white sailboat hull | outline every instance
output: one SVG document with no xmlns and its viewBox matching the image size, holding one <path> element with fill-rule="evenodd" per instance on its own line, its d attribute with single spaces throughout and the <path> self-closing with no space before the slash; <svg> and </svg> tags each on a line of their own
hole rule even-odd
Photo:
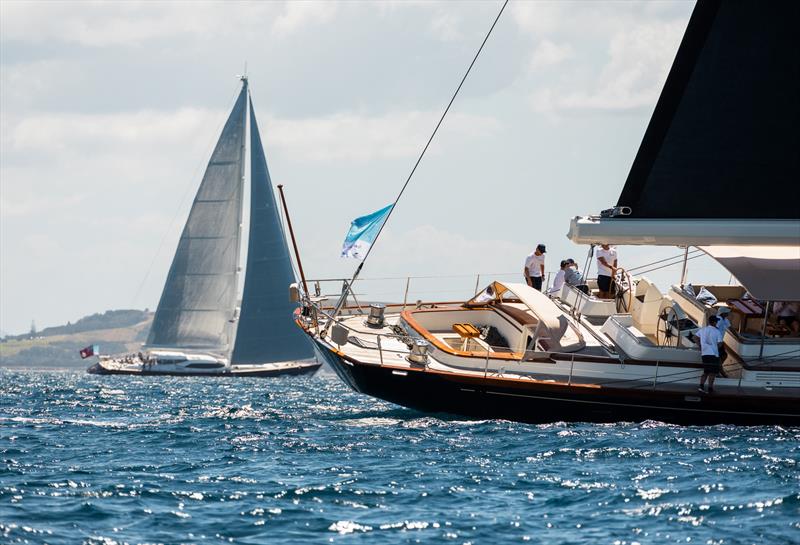
<svg viewBox="0 0 800 545">
<path fill-rule="evenodd" d="M 321 365 L 314 360 L 290 361 L 243 365 L 231 365 L 227 359 L 208 354 L 186 353 L 176 351 L 166 352 L 150 352 L 144 356 L 100 357 L 97 363 L 87 370 L 92 374 L 147 375 L 170 376 L 237 377 L 262 377 L 284 375 L 313 374 Z"/>
</svg>

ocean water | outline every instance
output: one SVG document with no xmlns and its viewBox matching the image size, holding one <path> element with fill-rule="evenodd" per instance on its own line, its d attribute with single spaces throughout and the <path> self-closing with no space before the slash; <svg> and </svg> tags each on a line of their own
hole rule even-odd
<svg viewBox="0 0 800 545">
<path fill-rule="evenodd" d="M 473 421 L 451 416 L 422 414 L 351 392 L 332 375 L 270 379 L 188 379 L 143 377 L 101 377 L 69 372 L 20 372 L 0 370 L 0 543 L 109 544 L 404 543 L 583 543 L 632 544 L 636 543 L 765 544 L 800 543 L 800 430 L 775 427 L 681 427 L 656 423 L 526 425 L 505 421 Z"/>
</svg>

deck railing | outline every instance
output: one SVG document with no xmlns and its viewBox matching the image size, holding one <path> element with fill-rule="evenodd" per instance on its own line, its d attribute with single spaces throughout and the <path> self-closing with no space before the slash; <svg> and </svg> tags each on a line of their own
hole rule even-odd
<svg viewBox="0 0 800 545">
<path fill-rule="evenodd" d="M 367 278 L 356 280 L 356 286 L 364 286 L 371 282 L 382 282 L 396 288 L 400 286 L 395 292 L 378 292 L 378 295 L 387 295 L 392 293 L 403 294 L 402 302 L 387 303 L 387 309 L 396 308 L 403 311 L 410 306 L 418 308 L 423 298 L 414 299 L 427 293 L 448 296 L 451 302 L 468 300 L 481 289 L 481 279 L 490 280 L 509 278 L 519 282 L 520 273 L 481 273 L 473 275 L 421 276 Z M 629 379 L 611 379 L 601 382 L 595 381 L 591 384 L 606 385 L 618 385 L 635 382 L 654 390 L 667 385 L 696 380 L 701 369 L 694 366 L 665 373 L 660 362 L 656 360 L 651 384 L 646 376 Z M 310 321 L 309 326 L 316 328 L 317 334 L 321 331 L 318 318 L 323 318 L 362 336 L 370 335 L 375 337 L 375 347 L 358 345 L 365 350 L 377 350 L 380 366 L 385 365 L 385 353 L 396 354 L 407 354 L 411 352 L 384 348 L 384 340 L 389 339 L 404 341 L 412 336 L 355 330 L 344 324 L 339 316 L 333 319 L 330 314 L 318 305 L 313 305 L 315 315 Z M 568 355 L 570 360 L 570 368 L 567 380 L 567 385 L 572 385 L 575 378 L 575 353 L 556 353 L 544 351 L 531 353 L 531 357 L 544 358 L 556 356 L 563 361 Z M 341 278 L 312 279 L 308 282 L 317 296 L 326 296 L 323 286 L 334 284 L 343 288 L 349 280 Z M 436 289 L 412 291 L 411 287 L 427 281 L 448 282 L 461 281 L 454 289 Z M 363 295 L 353 290 L 353 305 L 345 307 L 346 317 L 356 313 L 366 315 L 368 303 L 358 301 Z M 798 350 L 792 350 L 778 358 L 765 358 L 760 362 L 765 365 L 797 357 Z M 484 365 L 484 377 L 503 368 L 490 368 L 492 349 L 487 346 Z M 523 375 L 533 379 L 546 373 L 527 373 Z M 326 293 L 330 300 L 335 300 L 341 292 Z M 545 286 L 549 286 L 552 273 L 548 272 Z M 742 386 L 743 372 L 738 378 L 738 387 Z M 620 359 L 620 366 L 625 364 L 624 359 Z M 387 297 L 382 300 L 389 300 L 394 297 Z M 371 302 L 377 301 L 371 297 Z"/>
<path fill-rule="evenodd" d="M 458 275 L 431 275 L 359 278 L 355 281 L 350 297 L 357 304 L 366 295 L 373 301 L 401 301 L 404 308 L 418 301 L 437 297 L 452 300 L 466 300 L 477 294 L 483 286 L 481 282 L 489 283 L 494 280 L 520 282 L 524 282 L 521 272 L 481 273 Z M 337 298 L 344 292 L 350 279 L 346 278 L 319 278 L 307 280 L 312 296 L 320 297 Z M 554 272 L 546 272 L 543 290 L 549 288 Z"/>
</svg>

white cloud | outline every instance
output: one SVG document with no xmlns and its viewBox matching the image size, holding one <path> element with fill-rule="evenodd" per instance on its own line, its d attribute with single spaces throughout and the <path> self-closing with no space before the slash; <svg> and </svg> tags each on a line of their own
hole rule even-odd
<svg viewBox="0 0 800 545">
<path fill-rule="evenodd" d="M 459 29 L 459 18 L 452 13 L 444 12 L 440 12 L 435 15 L 431 21 L 431 28 L 433 32 L 441 41 L 456 41 L 461 39 L 462 35 Z"/>
<path fill-rule="evenodd" d="M 311 24 L 318 24 L 330 21 L 336 13 L 338 5 L 332 2 L 322 2 L 302 0 L 294 0 L 284 4 L 283 12 L 277 18 L 272 27 L 275 32 L 281 35 L 289 34 L 304 26 Z"/>
<path fill-rule="evenodd" d="M 127 152 L 141 156 L 144 151 L 160 153 L 189 145 L 196 150 L 202 141 L 217 137 L 225 116 L 225 112 L 193 108 L 183 108 L 173 112 L 147 110 L 130 113 L 98 114 L 34 114 L 10 124 L 4 123 L 4 132 L 9 151 L 35 153 L 45 160 L 59 154 L 74 155 L 85 149 L 93 149 L 95 156 L 105 152 Z M 283 152 L 309 160 L 324 161 L 332 160 L 363 161 L 378 158 L 409 157 L 419 153 L 421 144 L 437 120 L 438 112 L 392 112 L 379 116 L 345 113 L 309 119 L 284 119 L 267 116 L 260 124 L 270 147 L 281 147 Z M 447 129 L 471 137 L 481 137 L 497 132 L 501 126 L 495 117 L 452 112 L 445 122 Z"/>
<path fill-rule="evenodd" d="M 434 126 L 439 114 L 434 112 L 412 112 L 393 112 L 373 117 L 357 114 L 337 114 L 320 118 L 300 120 L 278 119 L 268 119 L 265 126 L 270 128 L 267 134 L 268 146 L 280 148 L 289 155 L 315 161 L 364 161 L 383 158 L 412 157 L 420 152 L 422 144 Z M 452 113 L 445 122 L 448 129 L 462 135 L 470 137 L 484 137 L 499 131 L 500 124 L 494 117 Z"/>
<path fill-rule="evenodd" d="M 166 1 L 160 2 L 138 1 L 114 2 L 28 2 L 2 1 L 1 6 L 0 29 L 3 41 L 13 41 L 42 43 L 57 41 L 95 47 L 124 45 L 129 46 L 146 46 L 149 41 L 162 38 L 171 39 L 181 35 L 193 35 L 205 38 L 228 35 L 240 36 L 244 33 L 263 32 L 272 26 L 272 30 L 286 35 L 310 24 L 328 21 L 336 11 L 336 4 L 327 2 L 288 1 L 282 4 L 267 2 L 198 2 Z"/>
<path fill-rule="evenodd" d="M 567 110 L 625 110 L 655 105 L 685 29 L 683 20 L 663 23 L 651 23 L 638 25 L 628 30 L 617 32 L 611 37 L 608 50 L 608 60 L 597 77 L 583 88 L 575 90 L 575 84 L 570 85 L 570 89 L 553 87 L 546 87 L 535 92 L 532 97 L 534 110 L 545 113 Z"/>
<path fill-rule="evenodd" d="M 530 67 L 534 70 L 546 67 L 550 67 L 559 64 L 564 61 L 573 56 L 573 48 L 568 44 L 559 45 L 546 39 L 541 41 L 534 51 L 531 58 Z"/>
<path fill-rule="evenodd" d="M 40 113 L 2 120 L 3 162 L 0 168 L 3 189 L 0 200 L 4 217 L 21 217 L 58 209 L 66 210 L 86 200 L 86 195 L 113 182 L 117 191 L 133 191 L 137 188 L 154 190 L 166 181 L 178 179 L 177 187 L 197 181 L 228 112 L 193 108 L 182 108 L 173 112 L 149 110 L 108 114 L 62 114 Z M 267 116 L 260 123 L 268 154 L 301 161 L 344 163 L 416 156 L 437 118 L 437 112 L 390 112 L 379 116 L 345 113 L 309 119 L 284 119 Z M 496 133 L 501 126 L 494 117 L 454 113 L 446 121 L 446 129 L 467 138 L 484 138 Z M 40 194 L 37 188 L 45 184 L 52 189 L 46 194 Z M 195 165 L 192 173 L 186 165 Z"/>
<path fill-rule="evenodd" d="M 193 135 L 205 132 L 216 123 L 220 127 L 226 116 L 223 112 L 191 108 L 183 108 L 173 112 L 148 110 L 110 114 L 40 113 L 24 117 L 9 129 L 9 141 L 12 151 L 23 152 L 35 152 L 47 155 L 76 152 L 80 149 L 90 149 L 96 152 L 118 146 L 129 150 L 132 145 L 137 152 L 144 148 L 162 150 L 194 140 Z"/>
<path fill-rule="evenodd" d="M 509 7 L 509 14 L 517 26 L 527 33 L 535 35 L 551 32 L 558 29 L 563 20 L 563 7 L 556 2 L 513 2 Z"/>
</svg>

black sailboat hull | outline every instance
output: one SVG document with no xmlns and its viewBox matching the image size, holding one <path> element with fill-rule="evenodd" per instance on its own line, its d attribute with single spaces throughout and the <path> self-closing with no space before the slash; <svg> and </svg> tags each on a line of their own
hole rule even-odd
<svg viewBox="0 0 800 545">
<path fill-rule="evenodd" d="M 165 372 L 146 370 L 109 369 L 97 363 L 87 369 L 88 374 L 108 375 L 164 376 L 196 377 L 227 378 L 231 377 L 240 378 L 252 377 L 263 378 L 282 376 L 312 375 L 321 367 L 321 363 L 312 363 L 275 369 L 235 369 L 217 373 L 207 372 Z"/>
<path fill-rule="evenodd" d="M 524 381 L 436 372 L 419 369 L 400 369 L 357 362 L 317 342 L 318 352 L 344 382 L 358 392 L 420 411 L 456 414 L 478 419 L 504 419 L 532 423 L 543 423 L 561 421 L 606 423 L 610 422 L 654 420 L 683 425 L 712 425 L 719 424 L 800 426 L 800 399 L 785 397 L 765 398 L 747 397 L 730 393 L 702 394 L 691 389 L 662 391 L 647 389 L 601 388 L 532 381 Z"/>
</svg>

